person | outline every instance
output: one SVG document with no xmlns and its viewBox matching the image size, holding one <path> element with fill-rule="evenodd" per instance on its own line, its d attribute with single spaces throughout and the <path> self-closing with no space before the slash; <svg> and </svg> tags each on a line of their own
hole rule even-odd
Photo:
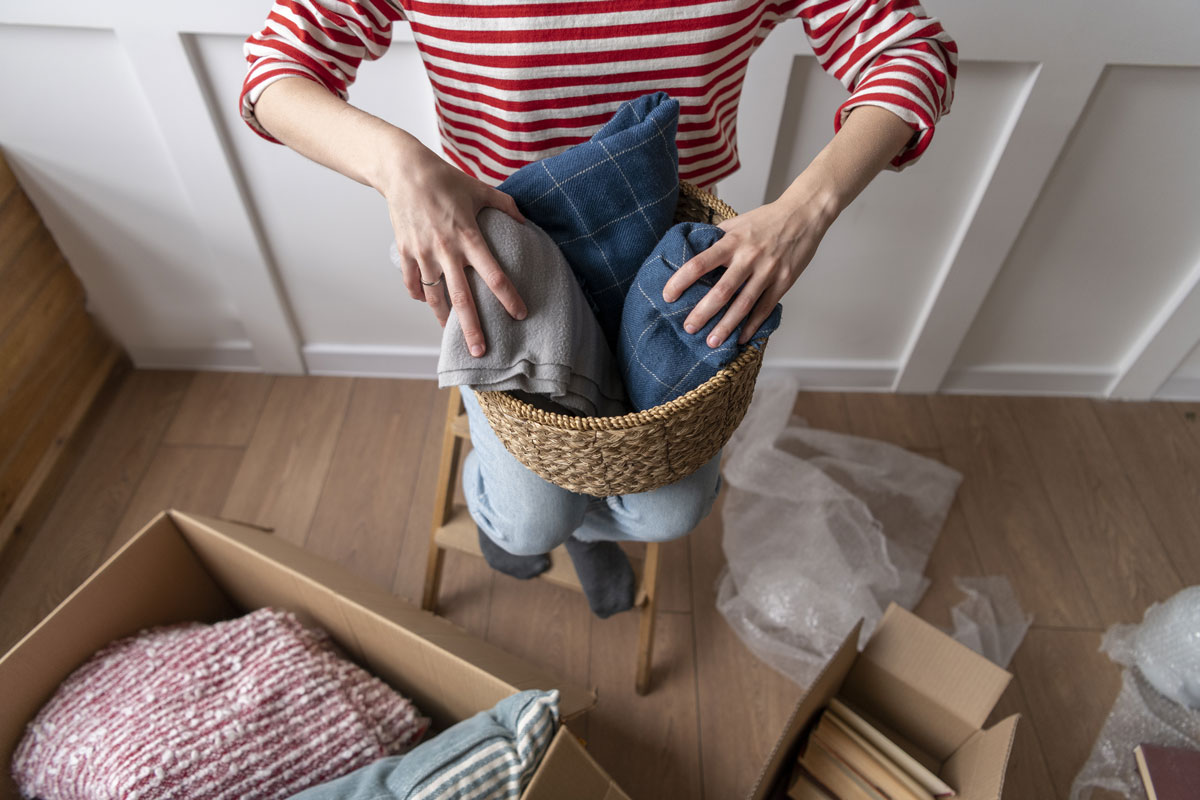
<svg viewBox="0 0 1200 800">
<path fill-rule="evenodd" d="M 515 170 L 588 139 L 623 101 L 660 89 L 681 101 L 678 141 L 680 178 L 708 190 L 737 169 L 736 129 L 738 104 L 749 58 L 771 30 L 784 20 L 798 17 L 820 66 L 852 92 L 835 112 L 833 138 L 777 199 L 721 223 L 723 238 L 682 266 L 664 287 L 664 299 L 671 303 L 704 274 L 723 266 L 726 271 L 685 319 L 685 331 L 697 332 L 727 306 L 706 342 L 715 348 L 744 320 L 740 343 L 747 342 L 804 270 L 833 221 L 880 171 L 913 165 L 928 148 L 938 120 L 951 109 L 957 66 L 957 44 L 914 0 L 505 0 L 469 3 L 446 0 L 275 0 L 263 29 L 245 40 L 248 68 L 239 99 L 242 116 L 254 132 L 377 190 L 386 202 L 407 292 L 429 307 L 443 327 L 453 307 L 472 355 L 487 351 L 465 270 L 476 269 L 509 315 L 522 320 L 526 306 L 488 250 L 475 220 L 482 207 L 493 207 L 525 222 L 513 199 L 494 187 Z M 494 438 L 470 392 L 464 392 L 474 449 L 464 466 L 464 489 L 490 564 L 526 578 L 548 567 L 544 552 L 565 540 L 595 612 L 604 617 L 633 603 L 632 573 L 614 541 L 664 539 L 686 534 L 710 509 L 720 481 L 716 459 L 687 480 L 641 495 L 593 500 L 561 490 L 525 470 Z M 397 23 L 410 25 L 434 94 L 444 160 L 409 133 L 347 103 L 361 61 L 379 59 L 388 49 Z"/>
</svg>

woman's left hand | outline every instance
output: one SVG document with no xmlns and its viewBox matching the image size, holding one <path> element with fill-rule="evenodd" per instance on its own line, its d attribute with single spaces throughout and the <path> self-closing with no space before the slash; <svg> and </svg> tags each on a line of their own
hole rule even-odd
<svg viewBox="0 0 1200 800">
<path fill-rule="evenodd" d="M 778 200 L 724 221 L 719 226 L 725 233 L 713 246 L 689 260 L 668 280 L 663 293 L 664 301 L 673 302 L 704 274 L 723 266 L 727 270 L 685 319 L 684 328 L 689 334 L 699 331 L 733 298 L 733 302 L 707 338 L 708 347 L 717 347 L 746 319 L 738 343 L 747 343 L 809 263 L 828 228 L 836 216 L 836 204 L 830 196 L 803 191 L 803 181 L 799 180 Z"/>
</svg>

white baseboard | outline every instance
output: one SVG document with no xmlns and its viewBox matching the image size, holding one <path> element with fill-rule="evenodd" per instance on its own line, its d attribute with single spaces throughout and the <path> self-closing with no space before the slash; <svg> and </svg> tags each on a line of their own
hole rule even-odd
<svg viewBox="0 0 1200 800">
<path fill-rule="evenodd" d="M 1039 365 L 999 365 L 951 369 L 939 389 L 941 393 L 992 395 L 1031 395 L 1104 397 L 1115 376 L 1112 372 L 1067 366 L 1044 367 Z"/>
<path fill-rule="evenodd" d="M 262 368 L 257 359 L 252 346 L 248 340 L 217 343 L 206 347 L 174 348 L 136 347 L 128 350 L 132 363 L 139 369 L 169 369 L 213 371 L 261 372 Z"/>
<path fill-rule="evenodd" d="M 890 392 L 899 367 L 893 362 L 858 360 L 773 359 L 769 353 L 764 362 L 763 371 L 774 371 L 794 376 L 802 390 L 864 392 Z"/>
<path fill-rule="evenodd" d="M 1111 372 L 1067 366 L 1049 368 L 1035 365 L 1001 365 L 952 369 L 939 390 L 944 393 L 958 394 L 1104 397 L 1115 376 Z M 428 346 L 392 346 L 309 344 L 302 349 L 308 372 L 314 375 L 435 379 L 439 348 Z M 899 367 L 895 362 L 866 360 L 827 360 L 772 358 L 769 354 L 763 369 L 794 375 L 802 389 L 816 391 L 891 392 Z M 222 342 L 207 348 L 138 348 L 129 353 L 138 368 L 243 371 L 262 371 L 249 341 Z M 1200 377 L 1173 377 L 1154 395 L 1156 400 L 1200 400 Z"/>
<path fill-rule="evenodd" d="M 310 374 L 334 376 L 381 377 L 419 379 L 436 379 L 439 351 L 438 347 L 311 344 L 303 346 L 303 356 Z"/>
<path fill-rule="evenodd" d="M 1153 398 L 1159 400 L 1184 401 L 1200 401 L 1200 377 L 1172 377 L 1166 381 Z"/>
</svg>

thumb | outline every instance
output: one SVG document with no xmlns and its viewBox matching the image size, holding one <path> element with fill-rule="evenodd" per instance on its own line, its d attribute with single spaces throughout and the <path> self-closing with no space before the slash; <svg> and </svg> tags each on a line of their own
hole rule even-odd
<svg viewBox="0 0 1200 800">
<path fill-rule="evenodd" d="M 491 205 L 503 211 L 516 220 L 523 224 L 527 221 L 525 216 L 521 213 L 514 198 L 510 195 L 498 189 L 494 191 Z"/>
</svg>

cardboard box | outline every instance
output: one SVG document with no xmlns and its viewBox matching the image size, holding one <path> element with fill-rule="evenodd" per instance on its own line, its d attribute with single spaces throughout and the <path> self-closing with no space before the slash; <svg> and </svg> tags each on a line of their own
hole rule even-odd
<svg viewBox="0 0 1200 800">
<path fill-rule="evenodd" d="M 211 622 L 231 618 L 263 606 L 282 607 L 327 630 L 354 660 L 414 701 L 439 729 L 489 708 L 505 697 L 528 688 L 560 690 L 560 713 L 566 720 L 595 706 L 595 693 L 561 682 L 541 670 L 474 637 L 445 620 L 365 584 L 344 569 L 253 527 L 171 511 L 160 514 L 92 575 L 0 661 L 0 798 L 19 797 L 7 767 L 25 726 L 65 677 L 105 644 L 147 627 L 194 620 Z M 583 800 L 629 800 L 563 726 L 523 796 L 523 800 L 556 800 L 566 795 Z"/>
<path fill-rule="evenodd" d="M 856 651 L 862 622 L 856 626 L 798 704 L 749 797 L 755 800 L 786 796 L 786 785 L 780 793 L 778 784 L 787 780 L 805 739 L 821 711 L 835 695 L 866 715 L 907 751 L 916 756 L 956 790 L 961 800 L 1000 800 L 1006 768 L 1019 717 L 1016 713 L 986 730 L 981 729 L 1012 675 L 894 603 L 887 611 L 861 653 Z"/>
</svg>

